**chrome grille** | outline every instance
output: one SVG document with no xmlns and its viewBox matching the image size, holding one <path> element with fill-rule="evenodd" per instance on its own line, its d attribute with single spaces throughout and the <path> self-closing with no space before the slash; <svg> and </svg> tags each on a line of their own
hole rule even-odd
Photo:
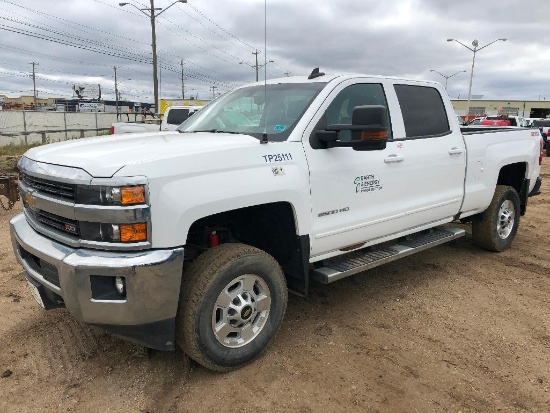
<svg viewBox="0 0 550 413">
<path fill-rule="evenodd" d="M 78 237 L 80 235 L 79 226 L 78 222 L 74 220 L 49 213 L 45 211 L 29 208 L 27 204 L 27 212 L 36 220 L 42 224 L 46 226 L 70 235 Z"/>
<path fill-rule="evenodd" d="M 20 179 L 30 188 L 45 194 L 52 195 L 65 200 L 74 201 L 76 200 L 76 185 L 65 183 L 34 177 L 24 173 L 22 173 Z"/>
</svg>

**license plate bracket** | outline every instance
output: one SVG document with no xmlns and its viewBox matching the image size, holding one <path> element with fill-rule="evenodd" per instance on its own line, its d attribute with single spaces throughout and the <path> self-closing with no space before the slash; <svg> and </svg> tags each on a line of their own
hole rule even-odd
<svg viewBox="0 0 550 413">
<path fill-rule="evenodd" d="M 44 309 L 46 309 L 45 303 L 41 293 L 38 287 L 34 285 L 31 281 L 27 280 L 28 286 L 31 293 L 31 294 L 37 303 L 39 305 Z"/>
</svg>

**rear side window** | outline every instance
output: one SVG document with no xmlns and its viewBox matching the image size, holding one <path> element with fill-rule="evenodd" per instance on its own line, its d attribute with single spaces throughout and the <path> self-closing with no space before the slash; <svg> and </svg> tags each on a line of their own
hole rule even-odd
<svg viewBox="0 0 550 413">
<path fill-rule="evenodd" d="M 430 87 L 406 85 L 394 85 L 395 89 L 400 105 L 403 117 L 406 135 L 407 138 L 411 138 L 441 136 L 450 132 L 450 128 L 447 115 L 442 98 L 437 89 Z"/>
<path fill-rule="evenodd" d="M 189 110 L 187 109 L 173 109 L 168 112 L 167 123 L 173 125 L 178 125 L 185 121 L 188 118 L 189 114 Z"/>
</svg>

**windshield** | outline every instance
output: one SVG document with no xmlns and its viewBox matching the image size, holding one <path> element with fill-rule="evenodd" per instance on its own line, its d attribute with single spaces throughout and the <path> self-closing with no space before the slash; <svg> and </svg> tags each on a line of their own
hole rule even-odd
<svg viewBox="0 0 550 413">
<path fill-rule="evenodd" d="M 326 83 L 315 82 L 302 84 L 290 83 L 265 85 L 258 85 L 238 89 L 219 98 L 181 124 L 177 131 L 184 133 L 201 132 L 201 131 L 235 133 L 246 134 L 261 139 L 265 129 L 269 141 L 285 141 L 291 133 L 297 122 Z"/>
</svg>

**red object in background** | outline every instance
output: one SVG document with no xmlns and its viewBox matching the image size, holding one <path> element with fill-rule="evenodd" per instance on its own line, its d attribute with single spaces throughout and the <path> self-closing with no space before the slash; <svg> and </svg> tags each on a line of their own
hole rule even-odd
<svg viewBox="0 0 550 413">
<path fill-rule="evenodd" d="M 111 126 L 110 131 L 111 136 L 113 133 L 114 135 L 114 128 L 115 130 L 114 126 Z"/>
<path fill-rule="evenodd" d="M 481 121 L 481 125 L 490 126 L 511 126 L 511 122 L 509 120 L 501 119 L 497 120 L 493 119 L 484 119 Z"/>
</svg>

